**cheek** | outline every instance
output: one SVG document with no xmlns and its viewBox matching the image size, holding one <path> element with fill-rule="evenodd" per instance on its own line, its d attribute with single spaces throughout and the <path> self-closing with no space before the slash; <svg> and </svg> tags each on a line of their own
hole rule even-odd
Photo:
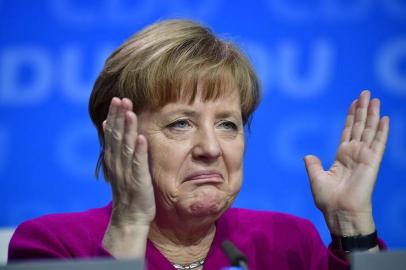
<svg viewBox="0 0 406 270">
<path fill-rule="evenodd" d="M 158 138 L 156 138 L 149 141 L 149 160 L 150 170 L 152 174 L 153 180 L 157 186 L 161 187 L 162 186 L 172 186 L 172 187 L 176 186 L 178 180 L 180 167 L 181 167 L 186 157 L 187 153 L 184 148 L 185 148 L 184 144 L 182 145 L 175 142 L 165 143 L 165 141 Z"/>
<path fill-rule="evenodd" d="M 243 166 L 244 146 L 245 148 L 244 140 L 240 140 L 232 144 L 226 145 L 226 147 L 224 147 L 224 156 L 226 164 L 230 173 L 237 174 L 241 174 L 242 172 Z"/>
<path fill-rule="evenodd" d="M 229 184 L 230 193 L 234 193 L 239 191 L 242 184 L 243 170 L 243 164 L 244 148 L 245 144 L 243 139 L 239 141 L 229 145 L 224 148 L 224 153 L 225 165 L 227 169 L 229 176 L 229 181 L 228 186 Z"/>
</svg>

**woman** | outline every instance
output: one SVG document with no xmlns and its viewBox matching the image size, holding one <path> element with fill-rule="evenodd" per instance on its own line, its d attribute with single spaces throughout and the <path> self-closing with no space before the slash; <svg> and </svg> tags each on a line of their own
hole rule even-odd
<svg viewBox="0 0 406 270">
<path fill-rule="evenodd" d="M 370 91 L 364 91 L 350 107 L 335 163 L 325 172 L 316 156 L 306 156 L 305 162 L 316 206 L 322 211 L 333 238 L 333 244 L 326 250 L 315 228 L 308 221 L 285 214 L 230 208 L 241 186 L 245 142 L 244 129 L 259 102 L 259 84 L 251 65 L 239 50 L 230 43 L 214 36 L 211 31 L 191 21 L 169 20 L 151 25 L 131 38 L 110 56 L 95 84 L 89 103 L 90 115 L 97 128 L 102 149 L 97 168 L 102 168 L 106 179 L 111 183 L 113 203 L 106 207 L 81 213 L 50 215 L 26 222 L 19 226 L 10 243 L 9 260 L 40 258 L 59 258 L 112 256 L 116 258 L 145 257 L 149 269 L 219 269 L 229 264 L 219 245 L 225 240 L 230 240 L 247 255 L 250 269 L 347 269 L 346 253 L 356 248 L 373 251 L 379 249 L 372 212 L 371 195 L 387 139 L 389 119 L 379 115 L 379 99 L 370 100 Z"/>
</svg>

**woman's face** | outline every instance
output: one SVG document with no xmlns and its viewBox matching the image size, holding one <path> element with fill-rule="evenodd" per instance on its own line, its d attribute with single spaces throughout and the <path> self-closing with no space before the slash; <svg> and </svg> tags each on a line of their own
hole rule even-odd
<svg viewBox="0 0 406 270">
<path fill-rule="evenodd" d="M 242 181 L 244 143 L 244 131 L 241 114 L 239 92 L 234 90 L 213 101 L 202 101 L 198 95 L 192 104 L 181 102 L 169 103 L 157 111 L 146 110 L 139 115 L 139 131 L 146 136 L 149 144 L 149 150 L 150 168 L 154 184 L 157 204 L 157 210 L 161 209 L 185 215 L 203 216 L 220 214 L 229 207 L 240 189 Z"/>
</svg>

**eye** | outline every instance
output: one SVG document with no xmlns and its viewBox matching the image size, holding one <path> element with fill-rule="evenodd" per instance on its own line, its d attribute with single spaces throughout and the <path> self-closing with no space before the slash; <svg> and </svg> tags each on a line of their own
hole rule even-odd
<svg viewBox="0 0 406 270">
<path fill-rule="evenodd" d="M 226 130 L 238 130 L 238 126 L 234 123 L 230 121 L 222 121 L 219 126 L 225 129 Z"/>
<path fill-rule="evenodd" d="M 168 125 L 169 128 L 176 129 L 183 129 L 190 128 L 191 126 L 190 122 L 188 120 L 184 119 L 180 119 Z"/>
</svg>

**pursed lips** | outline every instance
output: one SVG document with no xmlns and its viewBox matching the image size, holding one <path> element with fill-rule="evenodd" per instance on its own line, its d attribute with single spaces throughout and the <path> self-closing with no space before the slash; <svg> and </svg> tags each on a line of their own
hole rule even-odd
<svg viewBox="0 0 406 270">
<path fill-rule="evenodd" d="M 202 171 L 197 171 L 190 174 L 186 177 L 184 182 L 191 181 L 202 183 L 210 182 L 213 183 L 219 183 L 223 182 L 224 179 L 222 173 L 218 171 L 214 170 L 200 170 Z"/>
</svg>

